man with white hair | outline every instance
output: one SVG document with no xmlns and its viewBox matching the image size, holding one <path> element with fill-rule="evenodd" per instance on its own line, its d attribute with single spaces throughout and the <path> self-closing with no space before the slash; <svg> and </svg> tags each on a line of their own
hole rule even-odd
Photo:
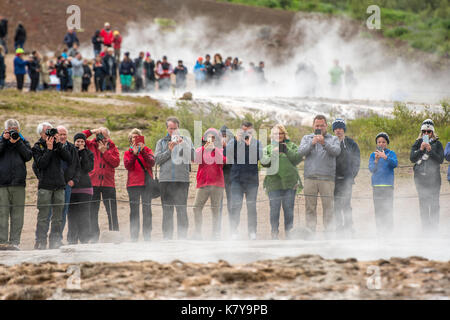
<svg viewBox="0 0 450 320">
<path fill-rule="evenodd" d="M 59 141 L 59 135 L 57 129 L 47 122 L 38 125 L 37 131 L 41 137 L 35 144 L 32 149 L 33 157 L 34 158 L 33 169 L 37 176 L 39 181 L 37 202 L 38 212 L 36 232 L 36 240 L 35 249 L 43 250 L 47 248 L 47 222 L 49 210 L 52 209 L 51 228 L 49 239 L 49 249 L 56 249 L 61 246 L 62 232 L 62 214 L 64 207 L 64 190 L 66 183 L 64 173 L 64 162 L 69 166 L 72 162 L 72 157 L 70 153 Z"/>
<path fill-rule="evenodd" d="M 100 31 L 100 35 L 103 39 L 103 44 L 108 47 L 111 47 L 114 37 L 113 32 L 109 23 L 105 21 L 104 28 Z"/>
<path fill-rule="evenodd" d="M 86 148 L 90 150 L 94 155 L 94 170 L 90 171 L 89 174 L 93 188 L 93 192 L 92 201 L 90 209 L 91 242 L 98 242 L 100 233 L 98 221 L 98 215 L 100 204 L 102 198 L 108 217 L 109 231 L 119 231 L 119 226 L 117 212 L 117 207 L 115 181 L 115 169 L 120 165 L 120 157 L 118 149 L 110 138 L 110 131 L 106 128 L 102 127 L 97 129 L 83 131 L 83 134 L 87 137 L 86 142 Z M 88 138 L 94 134 L 96 139 L 89 140 Z"/>
<path fill-rule="evenodd" d="M 20 243 L 20 239 L 23 226 L 24 216 L 25 192 L 27 170 L 26 167 L 26 162 L 30 161 L 32 157 L 32 153 L 30 143 L 20 134 L 20 125 L 18 121 L 14 119 L 10 119 L 5 122 L 5 128 L 0 139 L 0 246 L 5 245 L 12 245 L 16 250 Z M 12 227 L 9 231 L 9 225 Z"/>
</svg>

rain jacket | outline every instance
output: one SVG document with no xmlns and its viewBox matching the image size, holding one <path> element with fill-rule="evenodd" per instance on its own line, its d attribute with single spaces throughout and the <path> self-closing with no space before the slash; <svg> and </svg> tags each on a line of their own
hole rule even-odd
<svg viewBox="0 0 450 320">
<path fill-rule="evenodd" d="M 397 156 L 394 151 L 387 149 L 383 150 L 388 158 L 386 160 L 382 158 L 378 159 L 378 163 L 375 163 L 375 151 L 370 155 L 369 164 L 369 169 L 372 174 L 371 182 L 372 180 L 372 186 L 394 186 L 394 168 L 396 168 L 398 164 Z"/>
<path fill-rule="evenodd" d="M 223 154 L 222 147 L 222 141 L 220 133 L 214 128 L 209 128 L 205 133 L 201 141 L 206 141 L 205 139 L 208 133 L 212 133 L 216 136 L 215 145 L 216 145 L 214 149 L 206 149 L 202 146 L 196 149 L 195 156 L 195 162 L 199 164 L 197 175 L 197 188 L 201 188 L 207 186 L 215 186 L 225 188 L 224 180 L 223 167 L 226 162 L 226 158 Z"/>
<path fill-rule="evenodd" d="M 148 174 L 153 178 L 152 168 L 155 164 L 155 160 L 154 155 L 152 150 L 145 145 L 144 148 L 139 152 L 137 156 L 133 153 L 133 148 L 128 149 L 124 154 L 124 165 L 128 172 L 127 187 L 141 186 L 145 186 L 145 173 L 142 167 L 137 159 L 139 159 L 144 167 Z"/>
<path fill-rule="evenodd" d="M 278 190 L 294 189 L 295 188 L 300 191 L 302 188 L 302 183 L 296 166 L 302 161 L 302 156 L 297 151 L 297 146 L 289 140 L 285 140 L 287 149 L 287 153 L 279 153 L 277 154 L 273 152 L 274 148 L 278 147 L 278 142 L 274 142 L 263 149 L 263 156 L 261 160 L 262 166 L 276 168 L 279 170 L 274 170 L 268 169 L 263 185 L 267 192 Z"/>
</svg>

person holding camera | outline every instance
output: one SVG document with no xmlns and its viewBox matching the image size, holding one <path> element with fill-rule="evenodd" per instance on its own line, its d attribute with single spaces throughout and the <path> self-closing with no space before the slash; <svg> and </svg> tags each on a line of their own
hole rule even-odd
<svg viewBox="0 0 450 320">
<path fill-rule="evenodd" d="M 86 138 L 86 148 L 90 150 L 94 155 L 94 169 L 89 174 L 93 187 L 93 194 L 90 209 L 91 241 L 94 243 L 98 242 L 100 234 L 98 219 L 98 214 L 100 206 L 100 201 L 102 198 L 107 213 L 109 228 L 110 231 L 119 231 L 119 225 L 117 213 L 117 206 L 115 182 L 115 170 L 120 164 L 120 155 L 118 149 L 110 138 L 110 131 L 106 128 L 102 127 L 97 129 L 82 131 Z M 95 134 L 95 139 L 89 140 L 87 139 Z"/>
<path fill-rule="evenodd" d="M 283 205 L 284 217 L 285 238 L 289 240 L 289 233 L 293 227 L 295 199 L 296 193 L 303 188 L 301 180 L 296 166 L 302 161 L 302 157 L 297 151 L 298 147 L 290 140 L 286 128 L 281 124 L 276 124 L 271 131 L 271 144 L 267 146 L 263 149 L 263 156 L 261 160 L 261 165 L 268 168 L 264 182 L 264 188 L 268 194 L 270 202 L 270 212 L 271 234 L 273 240 L 277 240 L 279 232 L 279 223 L 281 207 Z"/>
<path fill-rule="evenodd" d="M 439 202 L 439 198 L 441 183 L 440 166 L 443 162 L 444 158 L 444 150 L 438 136 L 436 135 L 433 120 L 427 119 L 422 122 L 421 129 L 419 136 L 411 148 L 410 161 L 414 163 L 414 179 L 419 198 L 420 212 L 423 232 L 431 234 L 438 231 L 440 207 Z"/>
<path fill-rule="evenodd" d="M 128 136 L 130 147 L 124 154 L 124 165 L 128 172 L 127 187 L 130 203 L 130 233 L 132 242 L 137 242 L 139 238 L 140 228 L 140 224 L 139 205 L 142 199 L 142 219 L 143 223 L 142 228 L 144 241 L 151 241 L 152 219 L 150 182 L 149 179 L 154 179 L 152 168 L 155 163 L 153 152 L 150 148 L 145 145 L 143 136 L 141 130 L 135 128 L 131 130 Z"/>
<path fill-rule="evenodd" d="M 225 157 L 222 150 L 223 148 L 221 134 L 215 128 L 210 128 L 205 133 L 202 138 L 203 145 L 196 149 L 195 162 L 199 165 L 197 175 L 197 191 L 194 205 L 195 223 L 195 237 L 201 240 L 202 230 L 202 211 L 206 202 L 210 197 L 212 216 L 212 239 L 220 239 L 221 223 L 220 206 L 223 198 L 224 184 L 224 180 L 223 167 L 226 161 Z"/>
<path fill-rule="evenodd" d="M 0 139 L 0 245 L 4 245 L 8 244 L 17 247 L 20 243 L 21 234 L 23 226 L 24 218 L 25 191 L 27 171 L 26 166 L 26 162 L 30 161 L 32 157 L 32 153 L 30 143 L 20 134 L 20 125 L 18 121 L 14 119 L 9 119 L 5 121 L 5 128 Z"/>
<path fill-rule="evenodd" d="M 74 144 L 76 152 L 77 161 L 79 162 L 80 166 L 78 181 L 74 182 L 71 188 L 70 206 L 68 213 L 68 229 L 67 240 L 69 244 L 86 243 L 88 243 L 90 239 L 90 208 L 93 192 L 92 184 L 89 174 L 94 168 L 94 154 L 86 148 L 86 136 L 82 133 L 77 133 L 74 137 Z"/>
<path fill-rule="evenodd" d="M 169 117 L 166 121 L 167 135 L 156 143 L 155 160 L 155 164 L 160 166 L 160 177 L 159 175 L 161 199 L 163 212 L 162 230 L 164 239 L 172 239 L 173 235 L 173 214 L 175 206 L 177 213 L 177 235 L 178 239 L 186 239 L 188 229 L 187 200 L 189 188 L 191 161 L 193 161 L 195 156 L 195 151 L 192 142 L 188 137 L 180 135 L 179 128 L 179 120 L 175 117 Z"/>
<path fill-rule="evenodd" d="M 394 169 L 397 167 L 398 163 L 397 157 L 394 151 L 387 149 L 390 140 L 388 134 L 384 132 L 380 132 L 375 138 L 376 144 L 376 151 L 370 155 L 369 164 L 369 169 L 372 174 L 371 180 L 373 189 L 373 197 L 377 234 L 382 237 L 391 235 L 393 230 L 393 205 L 394 183 Z"/>
<path fill-rule="evenodd" d="M 256 240 L 257 222 L 257 212 L 256 205 L 259 182 L 258 163 L 262 156 L 262 145 L 254 136 L 253 124 L 247 120 L 241 123 L 241 128 L 235 138 L 230 141 L 227 146 L 226 155 L 229 163 L 232 163 L 231 174 L 231 180 L 232 206 L 230 218 L 230 225 L 231 237 L 234 241 L 239 238 L 238 229 L 240 218 L 240 212 L 242 208 L 244 194 L 246 198 L 248 221 L 248 235 L 251 240 Z"/>
<path fill-rule="evenodd" d="M 64 163 L 69 166 L 72 164 L 72 155 L 59 141 L 58 129 L 54 128 L 48 123 L 42 123 L 38 125 L 37 131 L 41 137 L 35 144 L 32 149 L 33 157 L 34 158 L 33 169 L 37 176 L 39 181 L 38 188 L 38 198 L 37 200 L 38 212 L 36 232 L 36 242 L 35 249 L 46 249 L 47 245 L 47 221 L 49 213 L 49 209 L 52 210 L 51 227 L 49 238 L 49 249 L 57 249 L 62 245 L 61 241 L 62 237 L 62 215 L 65 203 L 64 189 L 66 184 L 64 169 Z"/>
<path fill-rule="evenodd" d="M 340 233 L 343 236 L 351 236 L 353 232 L 352 228 L 353 224 L 351 203 L 352 191 L 354 180 L 358 173 L 360 168 L 360 150 L 358 144 L 352 139 L 345 135 L 346 129 L 346 125 L 344 119 L 337 119 L 333 122 L 332 127 L 333 131 L 339 140 L 341 151 L 339 155 L 336 159 L 336 170 L 334 194 L 334 211 L 336 222 L 336 231 Z"/>
<path fill-rule="evenodd" d="M 323 211 L 323 224 L 326 237 L 330 236 L 334 229 L 334 215 L 333 204 L 335 183 L 336 165 L 336 157 L 340 154 L 341 150 L 338 138 L 327 133 L 327 121 L 325 116 L 321 115 L 316 115 L 313 121 L 313 125 L 314 133 L 304 136 L 298 149 L 299 155 L 305 157 L 304 177 L 305 179 L 304 191 L 305 199 L 306 225 L 314 235 L 316 231 L 317 219 L 317 202 L 318 194 L 320 194 Z"/>
</svg>

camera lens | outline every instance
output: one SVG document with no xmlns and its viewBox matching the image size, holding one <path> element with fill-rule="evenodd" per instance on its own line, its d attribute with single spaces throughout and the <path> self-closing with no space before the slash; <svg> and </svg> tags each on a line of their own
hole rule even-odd
<svg viewBox="0 0 450 320">
<path fill-rule="evenodd" d="M 10 130 L 10 136 L 13 140 L 17 140 L 20 136 L 18 132 L 14 130 Z"/>
</svg>

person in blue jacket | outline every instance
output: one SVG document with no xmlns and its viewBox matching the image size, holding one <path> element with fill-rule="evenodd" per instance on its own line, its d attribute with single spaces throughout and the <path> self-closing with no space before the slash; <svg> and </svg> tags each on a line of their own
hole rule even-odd
<svg viewBox="0 0 450 320">
<path fill-rule="evenodd" d="M 369 164 L 369 169 L 372 174 L 371 178 L 373 190 L 373 197 L 375 212 L 375 217 L 377 232 L 378 236 L 387 236 L 391 234 L 393 229 L 393 205 L 394 183 L 394 170 L 398 165 L 397 157 L 394 151 L 388 149 L 389 142 L 389 137 L 387 133 L 381 132 L 376 137 L 377 150 L 370 155 Z"/>
<path fill-rule="evenodd" d="M 450 142 L 447 142 L 447 144 L 444 152 L 444 156 L 447 161 L 450 162 Z M 450 185 L 450 166 L 449 164 L 447 174 L 447 178 Z"/>
<path fill-rule="evenodd" d="M 22 48 L 18 48 L 17 50 L 16 48 L 16 56 L 14 59 L 14 73 L 16 77 L 17 87 L 17 89 L 21 91 L 23 88 L 24 81 L 24 77 L 26 73 L 26 66 L 28 65 L 28 61 L 24 60 L 23 57 L 24 51 Z"/>
<path fill-rule="evenodd" d="M 194 66 L 194 70 L 196 86 L 198 88 L 202 87 L 205 81 L 206 75 L 206 68 L 204 64 L 203 63 L 203 58 L 201 57 L 199 57 L 196 62 L 196 65 Z"/>
</svg>

